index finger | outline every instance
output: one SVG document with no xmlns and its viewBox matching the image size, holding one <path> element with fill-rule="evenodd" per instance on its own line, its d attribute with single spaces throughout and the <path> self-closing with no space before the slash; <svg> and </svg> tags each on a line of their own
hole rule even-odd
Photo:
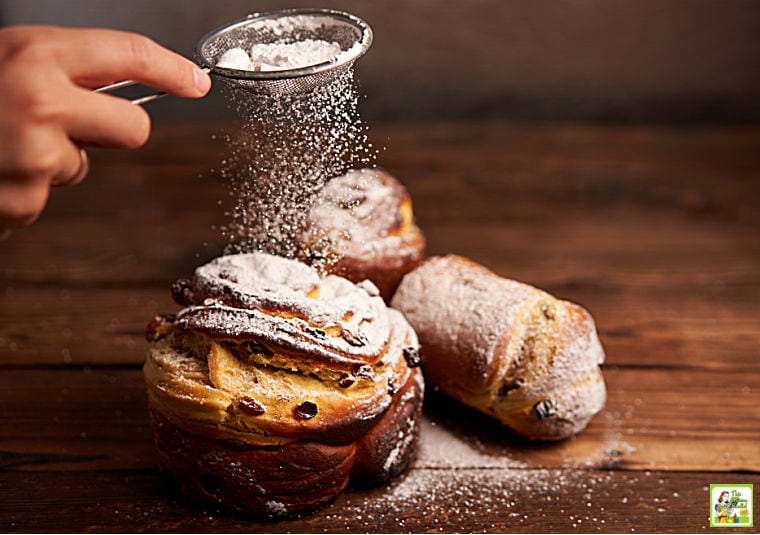
<svg viewBox="0 0 760 535">
<path fill-rule="evenodd" d="M 60 62 L 73 80 L 120 80 L 129 79 L 176 96 L 191 98 L 203 97 L 211 87 L 210 77 L 194 63 L 180 55 L 163 47 L 148 37 L 134 33 L 114 30 L 98 29 L 61 29 L 58 36 L 59 46 L 54 50 Z"/>
</svg>

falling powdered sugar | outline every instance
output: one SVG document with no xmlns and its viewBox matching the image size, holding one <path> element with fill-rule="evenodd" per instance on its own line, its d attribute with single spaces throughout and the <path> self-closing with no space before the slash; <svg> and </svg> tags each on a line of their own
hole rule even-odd
<svg viewBox="0 0 760 535">
<path fill-rule="evenodd" d="M 231 222 L 222 229 L 228 241 L 226 253 L 261 251 L 294 259 L 299 251 L 298 238 L 308 211 L 316 195 L 328 180 L 356 167 L 368 167 L 375 159 L 377 152 L 368 141 L 366 125 L 362 122 L 358 110 L 359 95 L 355 83 L 353 69 L 349 69 L 327 84 L 303 94 L 281 95 L 255 94 L 233 86 L 225 87 L 229 103 L 234 106 L 243 120 L 242 128 L 227 135 L 228 156 L 222 163 L 221 176 L 228 180 L 232 204 L 228 212 Z"/>
<path fill-rule="evenodd" d="M 224 253 L 264 252 L 290 258 L 310 258 L 308 247 L 299 240 L 309 208 L 325 182 L 354 168 L 372 166 L 378 152 L 368 141 L 367 130 L 358 113 L 359 95 L 354 78 L 353 63 L 371 44 L 371 31 L 363 21 L 326 10 L 287 11 L 245 21 L 213 43 L 221 45 L 211 53 L 217 67 L 249 72 L 232 76 L 221 72 L 222 89 L 230 106 L 242 120 L 240 127 L 226 132 L 227 155 L 221 163 L 220 175 L 229 185 L 230 204 L 225 206 L 229 222 L 220 228 L 228 243 Z"/>
</svg>

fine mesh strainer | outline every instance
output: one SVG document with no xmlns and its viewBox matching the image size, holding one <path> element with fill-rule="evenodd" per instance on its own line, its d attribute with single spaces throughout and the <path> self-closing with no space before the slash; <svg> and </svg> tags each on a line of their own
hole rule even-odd
<svg viewBox="0 0 760 535">
<path fill-rule="evenodd" d="M 201 67 L 210 69 L 211 73 L 230 85 L 261 94 L 283 95 L 304 93 L 328 83 L 350 68 L 355 61 L 366 52 L 372 41 L 372 30 L 365 21 L 351 14 L 339 11 L 323 9 L 291 9 L 267 13 L 253 14 L 213 31 L 202 38 L 196 48 L 196 60 Z M 238 47 L 249 50 L 253 44 L 290 43 L 307 39 L 321 40 L 338 43 L 343 52 L 333 61 L 296 69 L 258 72 L 215 67 L 220 56 L 228 49 Z"/>
<path fill-rule="evenodd" d="M 195 59 L 201 68 L 233 87 L 264 95 L 292 95 L 306 93 L 318 87 L 328 84 L 350 68 L 356 60 L 366 52 L 372 43 L 373 34 L 368 24 L 357 16 L 341 11 L 325 9 L 289 9 L 271 12 L 251 14 L 244 18 L 225 25 L 205 35 L 198 43 L 195 50 Z M 339 43 L 342 52 L 335 60 L 301 68 L 270 71 L 250 71 L 216 67 L 216 63 L 224 52 L 231 48 L 238 47 L 248 50 L 255 44 L 267 44 L 274 43 L 287 44 L 307 39 L 320 40 Z M 106 92 L 135 84 L 131 81 L 124 81 L 97 89 L 98 92 Z M 166 93 L 157 93 L 131 101 L 137 105 L 163 97 Z"/>
</svg>

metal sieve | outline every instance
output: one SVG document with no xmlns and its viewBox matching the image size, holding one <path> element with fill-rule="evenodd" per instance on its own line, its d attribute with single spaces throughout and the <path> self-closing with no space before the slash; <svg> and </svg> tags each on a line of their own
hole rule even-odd
<svg viewBox="0 0 760 535">
<path fill-rule="evenodd" d="M 365 21 L 349 13 L 325 9 L 290 9 L 266 13 L 256 13 L 212 31 L 201 39 L 196 48 L 195 59 L 201 67 L 210 69 L 211 74 L 228 84 L 260 94 L 284 95 L 305 93 L 330 82 L 349 69 L 358 58 L 365 53 L 372 43 L 372 30 Z M 343 53 L 336 60 L 296 69 L 259 72 L 222 68 L 215 66 L 221 55 L 230 48 L 240 47 L 248 51 L 253 44 L 290 43 L 307 39 L 321 40 L 338 43 Z"/>
<path fill-rule="evenodd" d="M 351 68 L 354 62 L 369 49 L 373 38 L 372 30 L 367 23 L 358 17 L 342 11 L 323 9 L 288 9 L 265 13 L 254 13 L 216 29 L 204 36 L 197 44 L 195 50 L 195 59 L 201 68 L 230 86 L 263 95 L 292 95 L 306 93 L 329 83 Z M 338 43 L 343 52 L 334 60 L 302 68 L 259 72 L 216 67 L 217 62 L 223 53 L 231 48 L 238 47 L 249 50 L 253 45 L 275 43 L 287 44 L 307 39 L 321 40 Z M 100 92 L 107 92 L 135 84 L 131 81 L 124 81 L 96 89 Z M 160 92 L 131 101 L 137 105 L 163 97 L 166 93 Z"/>
</svg>

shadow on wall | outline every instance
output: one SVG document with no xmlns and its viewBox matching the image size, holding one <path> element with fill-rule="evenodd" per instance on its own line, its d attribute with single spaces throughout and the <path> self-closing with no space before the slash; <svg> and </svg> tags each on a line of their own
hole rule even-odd
<svg viewBox="0 0 760 535">
<path fill-rule="evenodd" d="M 536 0 L 532 2 L 484 0 L 453 3 L 442 0 L 417 0 L 290 2 L 267 0 L 188 3 L 180 0 L 89 1 L 85 0 L 0 0 L 0 19 L 4 24 L 43 23 L 71 26 L 99 26 L 138 31 L 190 57 L 197 39 L 213 28 L 251 12 L 296 7 L 324 7 L 348 10 L 366 19 L 376 32 L 373 47 L 357 65 L 358 80 L 367 97 L 361 105 L 365 118 L 372 120 L 405 120 L 483 118 L 673 122 L 757 122 L 760 115 L 760 3 L 749 0 L 704 1 L 700 0 L 587 0 Z M 150 109 L 158 117 L 208 119 L 233 116 L 217 91 L 202 103 L 168 99 Z"/>
</svg>

